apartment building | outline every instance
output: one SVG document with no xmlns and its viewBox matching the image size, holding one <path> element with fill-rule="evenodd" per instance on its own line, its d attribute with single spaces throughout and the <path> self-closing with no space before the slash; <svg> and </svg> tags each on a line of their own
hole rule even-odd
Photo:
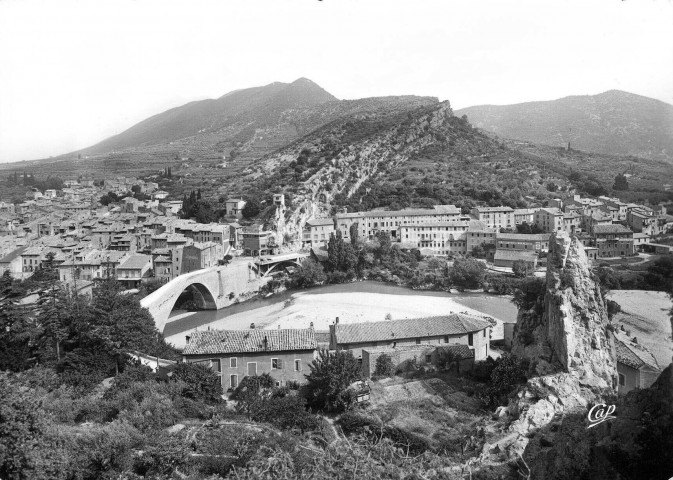
<svg viewBox="0 0 673 480">
<path fill-rule="evenodd" d="M 545 232 L 552 233 L 564 230 L 564 213 L 558 208 L 541 208 L 535 212 L 535 218 L 534 222 L 537 227 Z"/>
<path fill-rule="evenodd" d="M 370 239 L 379 232 L 385 232 L 389 233 L 393 241 L 401 241 L 399 229 L 403 225 L 414 225 L 465 220 L 470 218 L 462 215 L 459 209 L 453 205 L 437 205 L 432 209 L 410 209 L 394 211 L 375 210 L 366 212 L 346 213 L 340 213 L 335 216 L 336 227 L 340 230 L 344 239 L 350 239 L 350 225 L 357 224 L 358 235 L 364 239 Z"/>
<path fill-rule="evenodd" d="M 307 241 L 304 242 L 309 246 L 316 247 L 327 245 L 331 235 L 335 230 L 334 225 L 334 220 L 331 218 L 314 218 L 307 221 L 305 226 L 308 236 Z"/>
<path fill-rule="evenodd" d="M 499 229 L 503 228 L 508 229 L 514 229 L 516 225 L 515 221 L 514 210 L 510 207 L 501 206 L 499 207 L 476 207 L 471 210 L 471 214 L 475 219 L 484 223 L 487 227 Z"/>
<path fill-rule="evenodd" d="M 530 251 L 538 253 L 548 251 L 549 247 L 550 234 L 525 234 L 503 233 L 496 233 L 496 250 L 519 250 Z"/>
<path fill-rule="evenodd" d="M 633 255 L 635 251 L 633 236 L 633 232 L 627 227 L 620 224 L 611 224 L 609 225 L 598 225 L 594 227 L 592 232 L 595 244 L 598 250 L 597 254 L 599 258 L 619 257 Z"/>
<path fill-rule="evenodd" d="M 514 217 L 514 224 L 519 225 L 523 223 L 526 223 L 531 226 L 534 222 L 536 209 L 515 209 L 513 213 Z"/>
</svg>

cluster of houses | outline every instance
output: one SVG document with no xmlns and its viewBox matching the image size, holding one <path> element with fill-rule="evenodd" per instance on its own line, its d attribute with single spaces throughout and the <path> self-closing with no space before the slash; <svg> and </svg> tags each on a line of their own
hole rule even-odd
<svg viewBox="0 0 673 480">
<path fill-rule="evenodd" d="M 156 183 L 125 177 L 117 177 L 95 187 L 93 180 L 68 181 L 66 187 L 59 191 L 27 192 L 32 198 L 20 204 L 0 203 L 0 274 L 7 270 L 16 278 L 26 278 L 50 261 L 58 268 L 60 280 L 79 289 L 98 278 L 115 277 L 127 288 L 136 288 L 150 279 L 167 282 L 182 274 L 220 264 L 229 255 L 270 253 L 275 246 L 273 232 L 263 231 L 258 227 L 245 230 L 237 221 L 246 202 L 241 199 L 231 199 L 225 203 L 230 222 L 204 224 L 176 217 L 182 206 L 182 201 L 169 200 Z M 146 201 L 127 196 L 117 205 L 100 206 L 98 199 L 107 192 L 127 193 L 134 185 L 152 197 Z M 284 197 L 277 195 L 274 201 L 283 204 Z"/>
<path fill-rule="evenodd" d="M 303 244 L 313 249 L 320 259 L 317 249 L 324 248 L 333 233 L 337 231 L 347 240 L 356 232 L 359 238 L 368 239 L 380 232 L 387 232 L 393 242 L 397 242 L 401 248 L 418 248 L 423 255 L 444 256 L 473 253 L 476 247 L 490 246 L 495 266 L 511 268 L 515 261 L 521 260 L 535 264 L 544 263 L 551 233 L 563 231 L 580 238 L 590 259 L 632 256 L 638 249 L 653 245 L 653 237 L 670 232 L 673 228 L 673 216 L 667 214 L 665 207 L 628 204 L 611 197 L 587 198 L 575 195 L 566 199 L 553 199 L 547 207 L 519 209 L 504 206 L 496 207 L 475 207 L 467 215 L 454 205 L 437 205 L 430 209 L 409 209 L 396 211 L 380 210 L 349 213 L 345 211 L 337 214 L 332 218 L 315 218 L 307 221 L 303 236 Z M 541 233 L 516 233 L 524 224 Z M 660 246 L 662 251 L 670 249 Z"/>
</svg>

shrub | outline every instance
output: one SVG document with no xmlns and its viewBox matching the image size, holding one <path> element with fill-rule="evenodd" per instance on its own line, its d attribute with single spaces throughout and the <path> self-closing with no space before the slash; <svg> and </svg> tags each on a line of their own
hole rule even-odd
<svg viewBox="0 0 673 480">
<path fill-rule="evenodd" d="M 189 452 L 186 444 L 183 438 L 163 432 L 157 432 L 155 435 L 149 436 L 146 443 L 143 447 L 142 453 L 135 459 L 133 466 L 134 472 L 145 477 L 160 476 L 169 475 L 179 468 L 186 464 Z"/>
<path fill-rule="evenodd" d="M 302 432 L 313 430 L 317 427 L 318 423 L 316 417 L 312 414 L 307 412 L 305 399 L 296 395 L 287 395 L 280 397 L 265 398 L 253 405 L 250 415 L 251 419 L 258 422 L 264 422 L 269 423 L 278 428 L 283 430 L 288 429 L 298 429 Z"/>
<path fill-rule="evenodd" d="M 337 422 L 338 424 L 346 435 L 350 435 L 359 433 L 363 433 L 367 429 L 374 431 L 380 431 L 383 427 L 383 422 L 377 417 L 358 411 L 350 411 L 341 415 Z"/>
<path fill-rule="evenodd" d="M 171 377 L 171 381 L 183 380 L 185 386 L 182 395 L 195 400 L 200 400 L 212 404 L 221 402 L 221 387 L 219 384 L 218 377 L 210 368 L 200 365 L 183 362 L 179 362 Z"/>
</svg>

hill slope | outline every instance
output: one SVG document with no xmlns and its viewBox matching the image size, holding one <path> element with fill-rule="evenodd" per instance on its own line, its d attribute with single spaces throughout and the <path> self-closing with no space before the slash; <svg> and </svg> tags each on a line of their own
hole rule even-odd
<svg viewBox="0 0 673 480">
<path fill-rule="evenodd" d="M 313 82 L 303 77 L 289 84 L 277 82 L 261 87 L 250 88 L 231 92 L 219 98 L 192 102 L 156 115 L 141 122 L 123 132 L 85 150 L 90 153 L 106 152 L 134 147 L 155 145 L 178 140 L 201 133 L 215 132 L 239 122 L 253 123 L 260 126 L 276 122 L 284 110 L 310 107 L 332 101 L 338 100 Z"/>
<path fill-rule="evenodd" d="M 673 106 L 657 100 L 617 90 L 612 90 L 597 95 L 589 96 L 571 96 L 551 101 L 530 102 L 503 106 L 486 105 L 469 107 L 455 112 L 458 116 L 466 115 L 474 126 L 493 132 L 500 136 L 554 146 L 565 146 L 569 141 L 572 148 L 616 155 L 631 155 L 646 158 L 673 161 Z"/>
</svg>

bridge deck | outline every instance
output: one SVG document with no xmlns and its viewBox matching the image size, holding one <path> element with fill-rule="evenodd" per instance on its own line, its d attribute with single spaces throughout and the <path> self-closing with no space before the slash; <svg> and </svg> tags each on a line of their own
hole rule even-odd
<svg viewBox="0 0 673 480">
<path fill-rule="evenodd" d="M 300 253 L 291 253 L 293 254 L 275 255 L 266 255 L 254 261 L 256 265 L 264 266 L 287 261 L 299 260 L 305 258 L 309 256 L 308 254 Z"/>
</svg>

